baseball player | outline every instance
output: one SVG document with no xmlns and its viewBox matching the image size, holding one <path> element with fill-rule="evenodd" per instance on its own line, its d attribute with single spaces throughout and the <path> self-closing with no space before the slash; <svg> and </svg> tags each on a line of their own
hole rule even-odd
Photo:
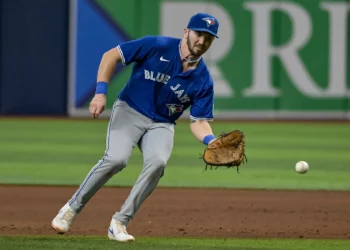
<svg viewBox="0 0 350 250">
<path fill-rule="evenodd" d="M 133 70 L 128 82 L 119 94 L 117 100 L 114 104 L 107 131 L 106 146 L 105 154 L 91 170 L 71 199 L 63 206 L 52 222 L 52 227 L 59 233 L 67 233 L 74 219 L 97 191 L 114 175 L 126 167 L 133 148 L 137 145 L 143 154 L 144 163 L 142 171 L 138 179 L 120 210 L 112 216 L 108 233 L 110 239 L 122 242 L 135 241 L 134 237 L 127 233 L 126 229 L 131 219 L 133 219 L 144 201 L 154 190 L 163 174 L 168 160 L 172 152 L 175 122 L 186 109 L 190 107 L 190 127 L 193 134 L 199 141 L 206 145 L 216 139 L 208 122 L 213 119 L 213 81 L 204 61 L 201 56 L 207 51 L 217 36 L 219 24 L 217 19 L 211 15 L 204 13 L 199 13 L 192 16 L 186 28 L 182 39 L 160 36 L 148 36 L 120 44 L 105 53 L 101 60 L 98 71 L 96 93 L 90 104 L 89 111 L 95 119 L 105 110 L 107 87 L 115 68 L 118 63 L 125 65 L 134 63 Z"/>
</svg>

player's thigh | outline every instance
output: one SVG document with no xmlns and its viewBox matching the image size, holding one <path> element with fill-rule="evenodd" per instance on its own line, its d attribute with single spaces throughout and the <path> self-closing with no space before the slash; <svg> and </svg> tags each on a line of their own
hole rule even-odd
<svg viewBox="0 0 350 250">
<path fill-rule="evenodd" d="M 140 148 L 144 156 L 144 159 L 147 160 L 149 159 L 162 161 L 166 163 L 170 157 L 173 148 L 174 136 L 174 129 L 172 125 L 167 125 L 163 127 L 159 126 L 149 130 L 146 133 L 142 138 L 140 145 Z"/>
<path fill-rule="evenodd" d="M 147 127 L 147 120 L 144 120 L 142 115 L 135 111 L 130 108 L 127 104 L 118 102 L 114 106 L 111 115 L 110 121 L 107 130 L 107 137 L 106 141 L 108 150 L 111 152 L 120 152 L 131 153 L 132 149 L 137 143 L 145 132 Z"/>
</svg>

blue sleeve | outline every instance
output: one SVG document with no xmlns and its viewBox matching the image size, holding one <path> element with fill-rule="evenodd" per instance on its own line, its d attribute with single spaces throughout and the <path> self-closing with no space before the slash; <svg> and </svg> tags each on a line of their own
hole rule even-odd
<svg viewBox="0 0 350 250">
<path fill-rule="evenodd" d="M 155 36 L 146 36 L 136 40 L 132 40 L 118 45 L 117 48 L 121 54 L 122 60 L 123 65 L 127 65 L 133 62 L 139 62 L 145 60 L 150 53 L 154 51 L 156 45 L 157 37 Z"/>
<path fill-rule="evenodd" d="M 213 120 L 214 95 L 213 84 L 210 84 L 209 86 L 204 89 L 199 94 L 194 100 L 190 110 L 190 118 L 194 120 Z"/>
</svg>

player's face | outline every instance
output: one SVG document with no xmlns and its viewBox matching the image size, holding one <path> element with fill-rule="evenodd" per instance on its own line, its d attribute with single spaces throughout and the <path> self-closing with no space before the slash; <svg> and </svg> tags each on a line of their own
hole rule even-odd
<svg viewBox="0 0 350 250">
<path fill-rule="evenodd" d="M 187 30 L 187 45 L 190 53 L 194 56 L 198 57 L 202 55 L 208 50 L 212 43 L 215 38 L 214 36 L 206 32 L 197 31 L 191 30 Z"/>
</svg>

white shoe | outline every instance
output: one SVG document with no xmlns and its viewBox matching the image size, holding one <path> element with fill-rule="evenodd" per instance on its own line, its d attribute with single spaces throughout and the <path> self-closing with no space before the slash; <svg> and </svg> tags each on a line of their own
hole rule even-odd
<svg viewBox="0 0 350 250">
<path fill-rule="evenodd" d="M 77 213 L 72 209 L 71 208 L 67 202 L 61 209 L 54 219 L 53 218 L 52 225 L 53 229 L 57 231 L 58 233 L 63 234 L 68 232 L 70 228 L 71 224 L 77 215 Z"/>
<path fill-rule="evenodd" d="M 127 233 L 126 228 L 122 223 L 114 219 L 112 219 L 108 231 L 108 238 L 111 240 L 115 240 L 121 242 L 128 242 L 135 241 L 135 238 Z"/>
</svg>

